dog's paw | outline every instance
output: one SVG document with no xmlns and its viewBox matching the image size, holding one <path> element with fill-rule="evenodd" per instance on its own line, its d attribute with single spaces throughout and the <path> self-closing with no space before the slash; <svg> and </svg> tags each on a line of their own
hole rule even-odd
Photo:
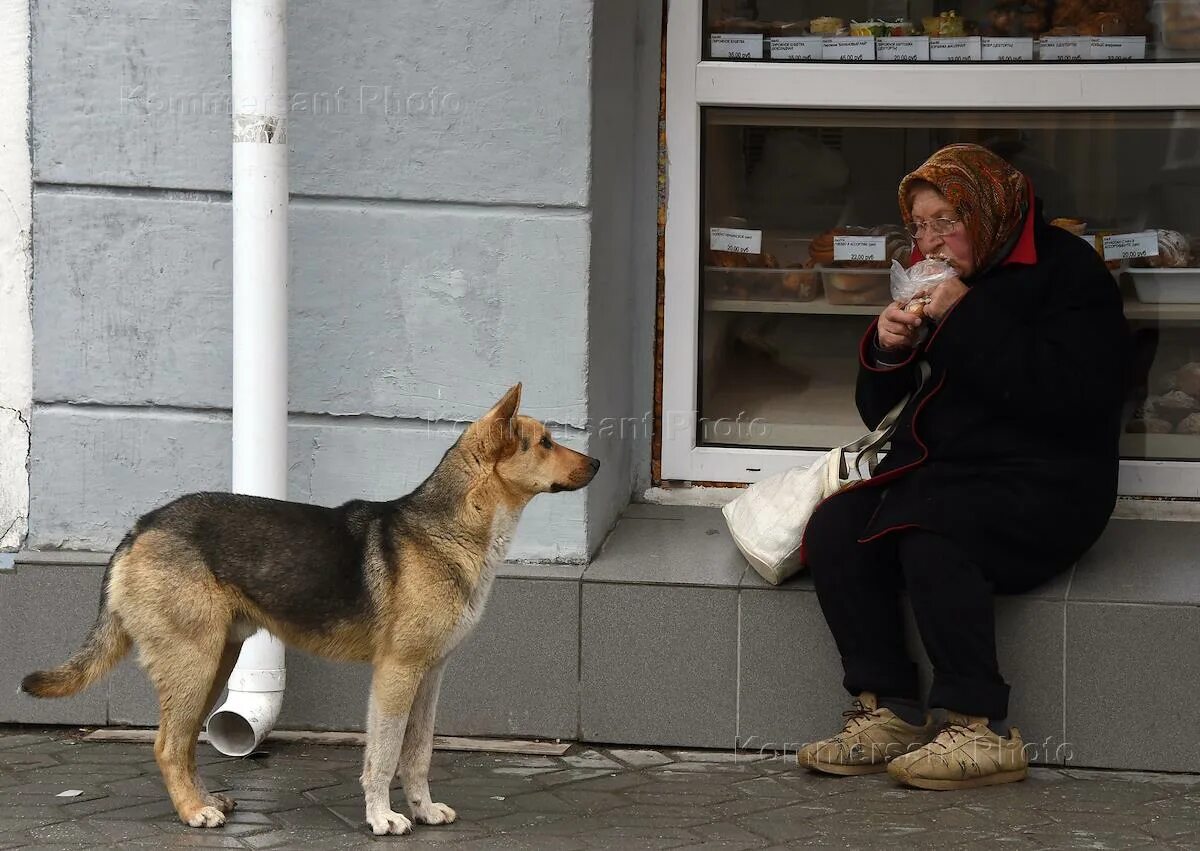
<svg viewBox="0 0 1200 851">
<path fill-rule="evenodd" d="M 204 806 L 183 820 L 191 827 L 198 828 L 212 828 L 219 827 L 225 824 L 226 820 L 225 814 L 221 810 L 214 806 Z"/>
<path fill-rule="evenodd" d="M 236 801 L 230 797 L 226 795 L 218 793 L 211 793 L 205 796 L 205 805 L 209 807 L 214 807 L 223 813 L 228 814 L 236 809 Z"/>
<path fill-rule="evenodd" d="M 412 822 L 405 816 L 389 810 L 381 810 L 367 813 L 367 821 L 375 835 L 401 835 L 410 833 L 412 829 Z"/>
<path fill-rule="evenodd" d="M 419 823 L 430 825 L 449 824 L 454 822 L 457 816 L 454 810 L 446 804 L 432 802 L 422 806 L 413 808 L 414 819 Z"/>
</svg>

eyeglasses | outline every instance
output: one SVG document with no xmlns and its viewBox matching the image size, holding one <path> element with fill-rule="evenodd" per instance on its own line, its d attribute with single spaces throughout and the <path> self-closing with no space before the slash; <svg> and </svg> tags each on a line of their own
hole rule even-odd
<svg viewBox="0 0 1200 851">
<path fill-rule="evenodd" d="M 942 217 L 919 222 L 915 221 L 909 222 L 906 226 L 907 232 L 915 239 L 919 237 L 921 232 L 924 228 L 928 227 L 931 233 L 944 236 L 952 232 L 961 220 Z"/>
</svg>

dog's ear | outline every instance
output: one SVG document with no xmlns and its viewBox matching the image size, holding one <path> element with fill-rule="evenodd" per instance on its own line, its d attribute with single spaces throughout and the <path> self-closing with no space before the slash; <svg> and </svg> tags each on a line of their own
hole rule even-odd
<svg viewBox="0 0 1200 851">
<path fill-rule="evenodd" d="M 519 382 L 508 390 L 502 399 L 479 420 L 489 446 L 491 446 L 498 456 L 505 456 L 515 451 L 516 435 L 513 422 L 519 406 L 522 386 Z"/>
<path fill-rule="evenodd" d="M 522 388 L 522 384 L 518 383 L 509 389 L 496 405 L 485 414 L 483 419 L 489 419 L 509 421 L 516 415 L 519 406 Z"/>
</svg>

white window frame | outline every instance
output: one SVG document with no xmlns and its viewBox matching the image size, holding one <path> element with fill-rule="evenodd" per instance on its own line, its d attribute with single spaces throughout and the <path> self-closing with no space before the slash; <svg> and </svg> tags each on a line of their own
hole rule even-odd
<svg viewBox="0 0 1200 851">
<path fill-rule="evenodd" d="M 665 232 L 665 285 L 661 475 L 664 480 L 702 482 L 752 482 L 781 470 L 814 461 L 822 451 L 697 446 L 698 335 L 700 310 L 699 275 L 701 106 L 863 109 L 923 109 L 929 107 L 923 93 L 938 84 L 938 108 L 1001 109 L 1062 109 L 1064 103 L 1080 109 L 1200 109 L 1200 63 L 1161 63 L 977 65 L 798 64 L 702 61 L 703 0 L 672 0 L 668 16 L 666 97 L 667 201 Z M 1121 464 L 1119 487 L 1121 495 L 1200 498 L 1200 462 L 1124 460 Z M 955 74 L 955 86 L 945 86 L 945 74 Z"/>
</svg>

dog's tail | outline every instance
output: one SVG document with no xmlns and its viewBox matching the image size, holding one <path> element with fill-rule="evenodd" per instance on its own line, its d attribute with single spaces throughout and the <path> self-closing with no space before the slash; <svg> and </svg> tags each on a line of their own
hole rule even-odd
<svg viewBox="0 0 1200 851">
<path fill-rule="evenodd" d="M 80 692 L 104 677 L 130 651 L 131 637 L 109 605 L 109 582 L 114 564 L 129 549 L 130 535 L 117 549 L 109 563 L 105 574 L 98 617 L 80 649 L 64 663 L 56 668 L 30 673 L 21 681 L 21 691 L 40 698 L 53 698 L 69 696 Z"/>
</svg>

